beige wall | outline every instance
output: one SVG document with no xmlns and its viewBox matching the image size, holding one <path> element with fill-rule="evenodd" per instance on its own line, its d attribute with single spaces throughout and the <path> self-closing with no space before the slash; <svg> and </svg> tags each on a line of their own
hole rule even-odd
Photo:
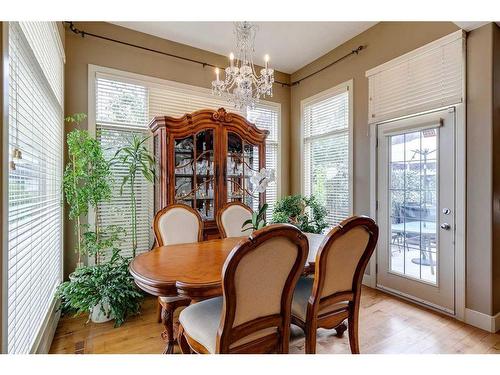
<svg viewBox="0 0 500 375">
<path fill-rule="evenodd" d="M 492 316 L 500 310 L 500 149 L 492 140 L 500 140 L 500 29 L 493 23 L 469 33 L 467 40 L 467 207 L 467 246 L 466 307 Z M 367 49 L 304 81 L 291 89 L 291 110 L 290 159 L 291 167 L 290 187 L 292 193 L 300 192 L 300 155 L 294 151 L 300 149 L 300 102 L 304 99 L 350 79 L 354 81 L 354 214 L 369 214 L 369 159 L 369 138 L 367 121 L 368 105 L 368 82 L 365 76 L 367 70 L 459 29 L 455 24 L 447 22 L 381 22 L 291 75 L 292 82 L 297 80 L 337 59 L 362 44 Z"/>
<path fill-rule="evenodd" d="M 459 28 L 451 22 L 381 22 L 318 59 L 296 72 L 292 74 L 292 82 L 297 80 L 335 60 L 361 45 L 368 47 L 358 55 L 349 57 L 320 73 L 302 82 L 291 89 L 291 130 L 290 161 L 292 169 L 290 184 L 292 194 L 299 192 L 301 188 L 300 177 L 300 156 L 296 151 L 300 149 L 300 102 L 304 99 L 353 78 L 354 110 L 354 213 L 361 214 L 369 214 L 369 140 L 367 123 L 368 111 L 368 81 L 365 76 L 365 72 L 369 69 L 403 54 L 450 33 Z"/>
<path fill-rule="evenodd" d="M 467 307 L 488 314 L 500 312 L 500 175 L 492 171 L 500 171 L 500 155 L 491 139 L 500 139 L 500 30 L 495 24 L 489 24 L 468 34 L 467 91 L 467 169 L 468 208 L 467 213 Z M 354 213 L 365 214 L 369 212 L 369 141 L 367 120 L 368 104 L 368 84 L 364 71 L 457 30 L 458 26 L 449 22 L 381 22 L 289 76 L 278 73 L 276 79 L 287 82 L 294 81 L 326 65 L 360 45 L 367 46 L 366 50 L 345 60 L 290 89 L 276 85 L 273 100 L 282 104 L 282 178 L 283 194 L 300 192 L 300 128 L 300 102 L 304 99 L 353 78 L 354 87 Z M 94 64 L 203 87 L 210 87 L 214 70 L 183 61 L 89 37 L 82 38 L 66 31 L 66 113 L 87 112 L 87 65 Z M 77 23 L 78 28 L 219 65 L 227 64 L 225 57 L 109 24 L 98 22 L 94 23 Z M 74 242 L 72 226 L 66 225 L 66 239 L 65 274 L 74 268 L 75 257 L 72 250 Z"/>
<path fill-rule="evenodd" d="M 214 68 L 204 68 L 200 65 L 127 46 L 94 38 L 89 36 L 83 38 L 66 30 L 66 56 L 67 60 L 65 70 L 66 89 L 65 94 L 65 112 L 68 114 L 76 112 L 88 112 L 87 94 L 88 64 L 93 64 L 202 87 L 209 88 L 214 77 Z M 102 22 L 75 23 L 79 29 L 159 50 L 221 66 L 227 66 L 226 57 L 170 41 Z M 289 190 L 288 182 L 289 178 L 288 150 L 289 138 L 290 88 L 279 85 L 274 85 L 274 96 L 270 100 L 281 104 L 282 144 L 282 193 L 287 194 Z M 73 250 L 75 242 L 72 225 L 66 221 L 65 238 L 65 276 L 73 270 L 76 257 Z M 289 75 L 277 72 L 274 79 L 284 82 L 289 82 Z"/>
</svg>

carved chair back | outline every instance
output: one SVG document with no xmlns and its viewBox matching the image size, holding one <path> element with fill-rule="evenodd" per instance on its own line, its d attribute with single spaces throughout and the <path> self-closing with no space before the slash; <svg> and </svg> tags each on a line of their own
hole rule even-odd
<svg viewBox="0 0 500 375">
<path fill-rule="evenodd" d="M 252 336 L 260 338 L 239 347 L 245 352 L 274 351 L 288 353 L 288 343 L 290 331 L 291 303 L 294 289 L 303 268 L 308 252 L 308 242 L 306 236 L 294 226 L 286 224 L 274 224 L 255 232 L 247 239 L 243 240 L 232 250 L 225 263 L 223 270 L 223 307 L 216 345 L 218 353 L 227 353 L 243 340 Z"/>
<path fill-rule="evenodd" d="M 218 228 L 222 238 L 245 236 L 252 234 L 252 230 L 248 229 L 242 232 L 242 224 L 247 220 L 252 218 L 252 210 L 247 206 L 240 202 L 232 202 L 223 206 L 219 211 L 216 218 Z"/>
<path fill-rule="evenodd" d="M 378 227 L 372 218 L 364 216 L 354 216 L 343 221 L 329 232 L 321 244 L 316 256 L 314 282 L 312 292 L 312 304 L 310 299 L 308 309 L 314 309 L 307 314 L 316 312 L 329 305 L 341 302 L 351 302 L 358 299 L 363 275 L 370 258 L 374 251 L 378 237 Z"/>
<path fill-rule="evenodd" d="M 192 243 L 202 241 L 202 231 L 203 227 L 202 220 L 198 212 L 189 206 L 181 204 L 174 204 L 165 207 L 156 213 L 153 224 L 156 242 L 158 246 L 163 246 L 182 243 Z"/>
</svg>

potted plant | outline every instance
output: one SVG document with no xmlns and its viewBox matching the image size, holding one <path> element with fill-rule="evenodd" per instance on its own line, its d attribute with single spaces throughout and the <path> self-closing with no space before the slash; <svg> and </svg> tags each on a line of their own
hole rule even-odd
<svg viewBox="0 0 500 375">
<path fill-rule="evenodd" d="M 135 257 L 137 249 L 137 202 L 136 197 L 135 184 L 139 174 L 143 176 L 148 181 L 152 183 L 154 179 L 155 172 L 154 167 L 154 158 L 145 145 L 147 137 L 142 138 L 134 134 L 127 144 L 116 152 L 113 163 L 119 163 L 126 168 L 127 173 L 123 178 L 119 194 L 123 194 L 123 188 L 128 183 L 130 195 L 131 223 L 132 249 L 133 258 Z"/>
<path fill-rule="evenodd" d="M 273 211 L 272 220 L 273 223 L 289 223 L 294 225 L 304 232 L 315 233 L 322 233 L 323 230 L 329 226 L 325 219 L 327 215 L 327 211 L 318 201 L 314 196 L 307 197 L 300 195 L 292 195 L 281 198 L 276 204 Z"/>
<path fill-rule="evenodd" d="M 89 320 L 99 323 L 115 319 L 115 327 L 121 326 L 128 316 L 139 313 L 142 296 L 141 292 L 136 288 L 128 269 L 129 265 L 129 260 L 120 256 L 116 249 L 110 261 L 101 264 L 90 266 L 82 266 L 74 271 L 74 280 L 64 282 L 57 288 L 57 295 L 61 301 L 61 308 L 64 313 L 73 313 L 77 315 L 84 313 L 89 313 Z"/>
<path fill-rule="evenodd" d="M 129 260 L 121 257 L 119 243 L 124 232 L 123 228 L 114 225 L 102 227 L 98 213 L 98 204 L 111 198 L 112 178 L 110 168 L 110 161 L 106 160 L 100 143 L 86 131 L 77 129 L 70 132 L 67 137 L 69 160 L 66 166 L 64 176 L 64 191 L 69 208 L 69 217 L 76 222 L 75 227 L 77 238 L 78 263 L 76 269 L 70 276 L 70 281 L 64 282 L 58 287 L 57 294 L 61 301 L 61 309 L 65 312 L 73 311 L 78 314 L 84 312 L 89 313 L 89 319 L 97 323 L 115 319 L 115 325 L 120 326 L 128 314 L 137 313 L 142 296 L 128 272 Z M 78 124 L 86 118 L 86 114 L 76 114 L 65 118 L 68 123 Z M 93 208 L 94 226 L 81 222 L 89 216 L 90 208 Z M 84 265 L 82 255 L 94 257 L 94 265 Z M 111 261 L 102 263 L 102 254 L 112 253 Z"/>
</svg>

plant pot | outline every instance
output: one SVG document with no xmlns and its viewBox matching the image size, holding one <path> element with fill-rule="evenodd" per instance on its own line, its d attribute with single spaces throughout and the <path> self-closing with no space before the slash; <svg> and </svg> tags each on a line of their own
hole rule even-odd
<svg viewBox="0 0 500 375">
<path fill-rule="evenodd" d="M 110 321 L 114 319 L 114 317 L 110 312 L 110 307 L 108 302 L 106 301 L 101 301 L 101 302 L 92 308 L 90 312 L 90 320 L 94 323 L 102 323 Z M 103 309 L 100 309 L 102 305 Z M 103 312 L 102 310 L 104 310 L 104 314 Z"/>
</svg>

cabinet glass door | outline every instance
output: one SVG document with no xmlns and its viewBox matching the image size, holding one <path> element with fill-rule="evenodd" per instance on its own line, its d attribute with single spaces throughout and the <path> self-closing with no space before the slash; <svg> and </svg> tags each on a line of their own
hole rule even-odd
<svg viewBox="0 0 500 375">
<path fill-rule="evenodd" d="M 257 186 L 252 182 L 251 178 L 259 169 L 259 151 L 258 147 L 245 141 L 238 135 L 232 132 L 228 132 L 227 141 L 226 179 L 227 189 L 227 202 L 241 202 L 255 210 L 258 210 L 259 200 L 259 194 L 256 190 Z"/>
<path fill-rule="evenodd" d="M 214 136 L 214 132 L 211 128 L 199 132 L 194 135 L 181 139 L 175 139 L 175 145 L 174 149 L 175 159 L 175 191 L 174 196 L 175 203 L 180 203 L 188 205 L 196 209 L 204 220 L 212 220 L 214 217 L 215 183 Z"/>
</svg>

